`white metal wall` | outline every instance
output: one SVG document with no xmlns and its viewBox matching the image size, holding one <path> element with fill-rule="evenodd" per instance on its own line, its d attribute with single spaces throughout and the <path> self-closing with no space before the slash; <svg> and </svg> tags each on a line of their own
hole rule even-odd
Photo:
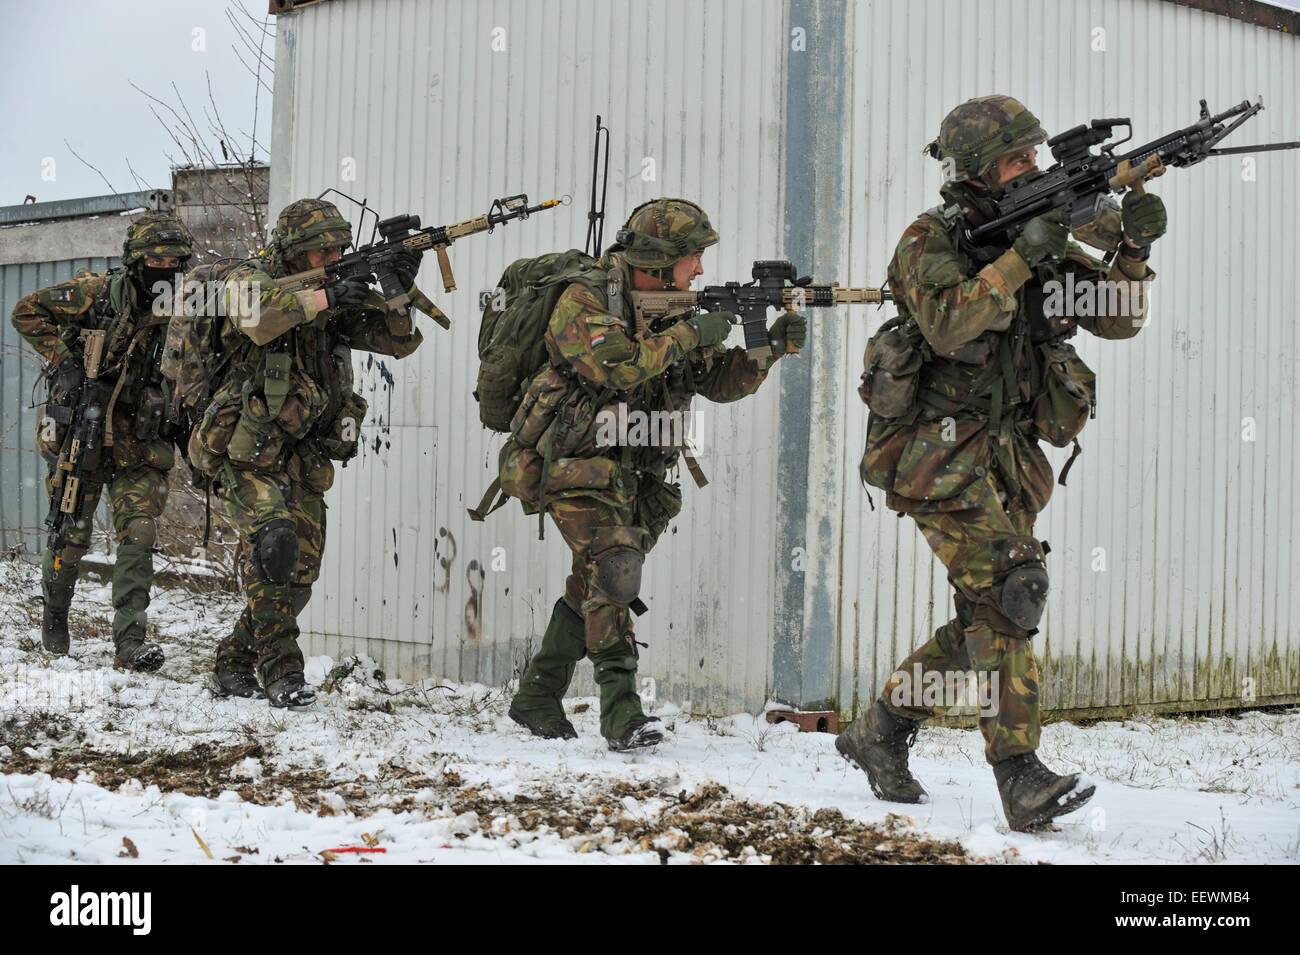
<svg viewBox="0 0 1300 955">
<path fill-rule="evenodd" d="M 505 193 L 572 194 L 573 206 L 452 247 L 460 292 L 442 296 L 431 262 L 421 279 L 455 322 L 405 362 L 358 360 L 371 411 L 368 450 L 338 475 L 322 579 L 305 619 L 311 652 L 367 651 L 392 671 L 497 683 L 510 677 L 525 639 L 542 631 L 567 569 L 567 552 L 552 528 L 544 545 L 515 504 L 477 526 L 464 513 L 493 475 L 500 441 L 480 429 L 472 397 L 478 293 L 514 258 L 582 243 L 593 117 L 599 111 L 613 130 L 607 242 L 627 209 L 658 194 L 695 198 L 710 210 L 725 240 L 705 258 L 706 281 L 747 276 L 750 260 L 781 255 L 784 164 L 805 161 L 786 141 L 782 116 L 791 28 L 816 2 L 676 2 L 349 0 L 312 6 L 279 20 L 271 206 L 333 186 L 369 199 L 384 215 L 415 210 L 430 224 L 471 216 Z M 1300 488 L 1295 350 L 1297 169 L 1295 154 L 1259 154 L 1252 183 L 1234 158 L 1170 173 L 1159 185 L 1175 230 L 1156 247 L 1153 319 L 1134 342 L 1078 345 L 1100 377 L 1100 411 L 1082 437 L 1087 451 L 1039 524 L 1052 546 L 1053 593 L 1041 642 L 1051 706 L 1237 698 L 1248 675 L 1260 697 L 1300 693 L 1294 537 Z M 1240 142 L 1297 138 L 1297 39 L 1156 0 L 1130 2 L 861 0 L 849 6 L 845 36 L 812 35 L 804 55 L 841 56 L 852 83 L 846 113 L 818 118 L 843 129 L 846 218 L 839 273 L 818 278 L 877 285 L 902 228 L 937 199 L 938 166 L 919 154 L 947 110 L 966 97 L 1000 90 L 1022 97 L 1053 131 L 1102 115 L 1133 115 L 1139 140 L 1194 120 L 1200 95 L 1217 109 L 1261 93 L 1269 108 L 1237 136 Z M 643 674 L 657 678 L 661 696 L 713 711 L 761 706 L 771 684 L 775 532 L 765 517 L 790 463 L 776 461 L 777 379 L 750 401 L 704 408 L 709 489 L 686 488 L 686 508 L 646 565 Z M 839 587 L 837 698 L 843 710 L 874 694 L 891 666 L 951 613 L 944 576 L 911 523 L 867 506 L 856 477 L 866 417 L 854 389 L 866 338 L 889 312 L 815 320 L 814 335 L 840 334 L 841 358 L 814 373 L 811 458 L 799 471 L 818 477 L 808 512 L 810 573 L 832 575 Z M 1245 417 L 1256 419 L 1257 441 L 1240 438 Z M 654 159 L 656 180 L 642 181 L 643 158 Z M 1091 569 L 1101 547 L 1106 570 Z"/>
<path fill-rule="evenodd" d="M 525 640 L 543 631 L 568 569 L 568 552 L 552 526 L 544 544 L 536 541 L 536 524 L 513 503 L 478 526 L 465 514 L 494 476 L 501 439 L 482 430 L 471 394 L 476 370 L 477 297 L 515 257 L 581 245 L 585 234 L 594 115 L 600 112 L 612 130 L 607 244 L 631 207 L 659 195 L 699 198 L 725 236 L 704 260 L 711 280 L 747 275 L 751 259 L 779 256 L 780 3 L 677 3 L 348 1 L 307 8 L 278 22 L 272 206 L 333 186 L 368 200 L 385 215 L 414 210 L 430 225 L 480 214 L 495 197 L 526 190 L 532 198 L 569 194 L 572 205 L 451 248 L 461 291 L 442 295 L 434 262 L 426 262 L 421 282 L 454 321 L 451 335 L 426 324 L 427 343 L 408 361 L 359 362 L 371 406 L 369 450 L 345 470 L 328 498 L 330 526 L 323 576 L 305 618 L 312 652 L 364 649 L 393 671 L 499 683 L 511 677 Z M 767 683 L 771 527 L 749 504 L 772 493 L 776 382 L 770 380 L 756 398 L 735 406 L 701 407 L 710 485 L 703 494 L 688 486 L 684 511 L 653 553 L 642 590 L 652 611 L 637 626 L 645 642 L 642 673 L 656 678 L 660 697 L 722 710 L 761 703 Z M 356 182 L 341 181 L 347 159 L 355 160 Z M 654 181 L 642 180 L 646 156 L 654 160 Z"/>
<path fill-rule="evenodd" d="M 1106 343 L 1081 333 L 1075 346 L 1099 375 L 1098 414 L 1081 436 L 1084 454 L 1043 515 L 1037 533 L 1053 545 L 1049 566 L 1053 584 L 1043 635 L 1037 638 L 1049 706 L 1086 708 L 1172 701 L 1240 700 L 1252 690 L 1260 698 L 1300 694 L 1300 579 L 1294 542 L 1300 523 L 1297 363 L 1297 153 L 1258 153 L 1254 181 L 1243 181 L 1241 156 L 1170 172 L 1153 187 L 1167 203 L 1172 231 L 1153 248 L 1152 315 L 1138 338 Z M 881 276 L 898 236 L 919 211 L 938 202 L 939 165 L 918 156 L 949 108 L 967 97 L 1001 91 L 1022 98 L 1052 132 L 1101 116 L 1133 116 L 1135 144 L 1196 120 L 1200 96 L 1216 111 L 1262 94 L 1267 108 L 1228 142 L 1244 144 L 1300 138 L 1300 39 L 1166 2 L 1064 2 L 920 0 L 903 4 L 862 0 L 854 5 L 853 134 L 847 138 L 854 215 L 844 260 L 850 274 Z M 898 660 L 952 613 L 944 573 L 911 523 L 859 505 L 843 510 L 840 699 L 870 698 Z M 842 387 L 843 485 L 854 488 L 866 412 L 846 383 Z M 869 331 L 856 325 L 844 347 L 860 357 Z M 1246 418 L 1255 420 L 1256 441 L 1242 440 Z M 1047 448 L 1057 469 L 1069 453 Z"/>
</svg>

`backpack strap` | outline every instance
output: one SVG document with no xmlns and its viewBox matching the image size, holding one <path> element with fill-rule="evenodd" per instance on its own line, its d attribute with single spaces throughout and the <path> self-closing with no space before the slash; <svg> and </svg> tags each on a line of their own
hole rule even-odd
<svg viewBox="0 0 1300 955">
<path fill-rule="evenodd" d="M 467 509 L 471 519 L 477 522 L 483 522 L 485 518 L 505 504 L 510 497 L 501 490 L 501 484 L 499 476 L 491 482 L 477 507 Z M 495 494 L 496 500 L 492 501 Z"/>
</svg>

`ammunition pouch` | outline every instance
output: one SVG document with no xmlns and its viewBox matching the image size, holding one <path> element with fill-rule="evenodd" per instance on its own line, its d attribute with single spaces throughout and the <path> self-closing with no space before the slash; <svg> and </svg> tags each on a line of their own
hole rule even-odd
<svg viewBox="0 0 1300 955">
<path fill-rule="evenodd" d="M 317 442 L 327 457 L 332 460 L 347 461 L 355 456 L 359 448 L 361 437 L 361 427 L 368 410 L 368 404 L 364 398 L 350 391 L 345 397 L 342 406 L 335 416 L 327 433 L 317 438 Z"/>
<path fill-rule="evenodd" d="M 1073 346 L 1064 341 L 1053 341 L 1036 346 L 1042 366 L 1042 386 L 1031 408 L 1034 426 L 1039 436 L 1056 447 L 1067 447 L 1084 428 L 1091 417 L 1095 417 L 1096 391 L 1094 373 L 1078 355 Z"/>
<path fill-rule="evenodd" d="M 273 469 L 283 447 L 284 437 L 276 422 L 278 410 L 273 411 L 268 407 L 269 401 L 253 392 L 250 382 L 246 382 L 241 397 L 239 418 L 229 438 L 226 453 L 232 463 L 243 468 L 267 470 Z M 285 398 L 281 396 L 279 402 L 282 407 Z"/>
<path fill-rule="evenodd" d="M 901 318 L 885 324 L 868 343 L 864 361 L 865 367 L 859 387 L 859 395 L 873 413 L 883 418 L 906 418 L 915 412 L 921 371 L 924 360 L 920 334 L 915 325 Z"/>
<path fill-rule="evenodd" d="M 152 441 L 158 437 L 164 424 L 165 400 L 161 390 L 154 386 L 146 386 L 141 392 L 136 406 L 134 427 L 132 433 L 136 439 L 146 442 Z"/>
<path fill-rule="evenodd" d="M 679 483 L 669 483 L 653 477 L 643 475 L 639 484 L 636 504 L 638 519 L 646 528 L 649 539 L 649 547 L 666 530 L 673 519 L 680 513 L 682 506 L 682 491 Z"/>
</svg>

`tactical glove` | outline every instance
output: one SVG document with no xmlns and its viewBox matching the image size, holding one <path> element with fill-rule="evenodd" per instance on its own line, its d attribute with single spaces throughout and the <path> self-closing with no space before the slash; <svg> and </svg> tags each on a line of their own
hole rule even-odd
<svg viewBox="0 0 1300 955">
<path fill-rule="evenodd" d="M 347 278 L 334 283 L 326 288 L 326 295 L 327 307 L 331 309 L 340 307 L 359 306 L 366 301 L 369 290 L 368 283 L 362 278 Z"/>
<path fill-rule="evenodd" d="M 1148 247 L 1167 231 L 1167 216 L 1165 207 L 1160 197 L 1151 193 L 1138 193 L 1130 191 L 1125 194 L 1122 203 L 1122 218 L 1124 235 L 1128 242 L 1140 248 Z"/>
<path fill-rule="evenodd" d="M 1031 268 L 1045 262 L 1063 259 L 1067 250 L 1070 231 L 1066 214 L 1061 210 L 1046 213 L 1030 220 L 1014 243 L 1013 248 Z"/>
<path fill-rule="evenodd" d="M 84 367 L 81 359 L 75 356 L 69 356 L 58 365 L 53 374 L 52 392 L 60 398 L 65 397 L 80 387 L 84 379 Z"/>
<path fill-rule="evenodd" d="M 724 312 L 702 312 L 688 319 L 686 324 L 694 328 L 699 337 L 698 347 L 702 348 L 715 346 L 724 342 L 730 333 L 732 321 L 735 316 Z"/>
<path fill-rule="evenodd" d="M 403 291 L 409 291 L 413 286 L 420 267 L 422 257 L 421 253 L 407 250 L 400 253 L 395 257 L 394 272 L 399 277 Z"/>
<path fill-rule="evenodd" d="M 803 315 L 793 311 L 786 311 L 777 319 L 769 329 L 769 335 L 774 345 L 777 354 L 797 354 L 806 342 L 807 334 L 807 320 Z"/>
</svg>

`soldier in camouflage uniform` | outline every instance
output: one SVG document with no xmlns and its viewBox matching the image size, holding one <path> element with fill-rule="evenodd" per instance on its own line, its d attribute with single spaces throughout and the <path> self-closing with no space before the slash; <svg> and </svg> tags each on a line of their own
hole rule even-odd
<svg viewBox="0 0 1300 955">
<path fill-rule="evenodd" d="M 306 605 L 319 572 L 325 536 L 325 494 L 335 478 L 332 461 L 346 461 L 356 454 L 367 403 L 352 389 L 353 348 L 401 358 L 412 354 L 423 339 L 408 313 L 389 309 L 383 298 L 362 279 L 340 280 L 321 290 L 287 291 L 276 285 L 277 278 L 332 263 L 353 240 L 350 226 L 331 202 L 303 198 L 281 211 L 269 245 L 259 256 L 234 268 L 226 277 L 226 319 L 221 326 L 221 366 L 216 389 L 190 439 L 191 464 L 211 477 L 221 503 L 240 532 L 239 565 L 247 603 L 232 632 L 218 647 L 213 675 L 221 692 L 250 698 L 264 693 L 272 706 L 298 708 L 314 702 L 314 691 L 305 681 L 296 619 Z M 424 302 L 414 283 L 420 260 L 419 253 L 409 253 L 399 271 L 405 287 Z"/>
<path fill-rule="evenodd" d="M 114 615 L 112 627 L 116 665 L 139 670 L 156 670 L 165 661 L 161 647 L 146 641 L 146 619 L 153 577 L 153 549 L 167 494 L 167 476 L 174 463 L 173 435 L 162 420 L 163 382 L 159 366 L 167 317 L 154 315 L 155 282 L 172 282 L 191 254 L 191 238 L 177 218 L 165 213 L 147 213 L 129 226 L 123 248 L 122 267 L 102 274 L 87 273 L 57 285 L 30 293 L 17 302 L 11 323 L 48 364 L 50 396 L 38 425 L 37 444 L 52 473 L 68 433 L 73 406 L 84 377 L 83 350 L 84 332 L 99 330 L 107 332 L 98 380 L 112 389 L 105 419 L 104 453 L 97 469 L 83 477 L 80 500 L 60 555 L 46 550 L 42 573 L 44 604 L 42 639 L 46 650 L 61 655 L 69 652 L 68 616 L 81 559 L 90 546 L 93 519 L 102 491 L 106 487 L 118 546 L 112 576 Z"/>
<path fill-rule="evenodd" d="M 1129 191 L 1120 210 L 1112 205 L 1074 237 L 1115 256 L 1108 266 L 1073 243 L 1065 216 L 1051 213 L 1030 221 L 1014 242 L 973 249 L 959 234 L 962 221 L 975 227 L 996 215 L 996 201 L 1011 180 L 1036 170 L 1036 146 L 1047 139 L 1036 118 L 1015 99 L 994 95 L 969 101 L 950 112 L 930 153 L 945 162 L 944 205 L 922 215 L 904 233 L 887 272 L 899 313 L 870 344 L 861 392 L 871 409 L 863 481 L 886 491 L 889 508 L 911 516 L 949 573 L 957 614 L 899 666 L 874 704 L 837 738 L 837 749 L 866 772 L 877 797 L 916 803 L 926 794 L 907 768 L 908 747 L 919 723 L 943 708 L 924 705 L 914 681 L 915 671 L 996 676 L 996 713 L 981 714 L 980 725 L 1010 826 L 1031 830 L 1081 806 L 1094 792 L 1085 778 L 1053 774 L 1039 762 L 1039 677 L 1031 643 L 1045 605 L 1048 583 L 1045 546 L 1033 536 L 1034 521 L 1052 491 L 1052 473 L 1038 441 L 1069 446 L 1091 415 L 1095 380 L 1068 341 L 1078 327 L 1107 340 L 1136 336 L 1146 307 L 1140 284 L 1154 276 L 1146 263 L 1151 243 L 1166 231 L 1165 209 L 1157 195 Z M 1071 271 L 1076 282 L 1121 281 L 1133 296 L 1106 301 L 1086 317 L 1071 318 L 1049 307 L 1053 279 L 1064 282 Z"/>
<path fill-rule="evenodd" d="M 705 213 L 694 202 L 659 198 L 636 209 L 605 255 L 566 286 L 551 315 L 545 337 L 549 362 L 530 382 L 499 460 L 502 491 L 521 500 L 527 513 L 548 512 L 573 554 L 565 595 L 556 602 L 551 621 L 513 700 L 509 716 L 536 735 L 549 738 L 577 736 L 560 703 L 580 658 L 590 657 L 600 692 L 601 731 L 613 751 L 654 744 L 663 739 L 659 721 L 643 713 L 636 687 L 638 651 L 630 612 L 644 609 L 638 595 L 643 559 L 681 508 L 680 484 L 668 481 L 666 471 L 677 464 L 679 445 L 637 446 L 602 432 L 624 403 L 628 414 L 687 413 L 694 395 L 725 403 L 754 393 L 766 377 L 770 360 L 752 361 L 743 348 L 723 348 L 733 316 L 704 312 L 657 331 L 634 329 L 630 291 L 686 288 L 701 274 L 701 253 L 719 240 Z M 778 355 L 798 353 L 807 332 L 803 317 L 787 312 L 769 329 Z"/>
</svg>

